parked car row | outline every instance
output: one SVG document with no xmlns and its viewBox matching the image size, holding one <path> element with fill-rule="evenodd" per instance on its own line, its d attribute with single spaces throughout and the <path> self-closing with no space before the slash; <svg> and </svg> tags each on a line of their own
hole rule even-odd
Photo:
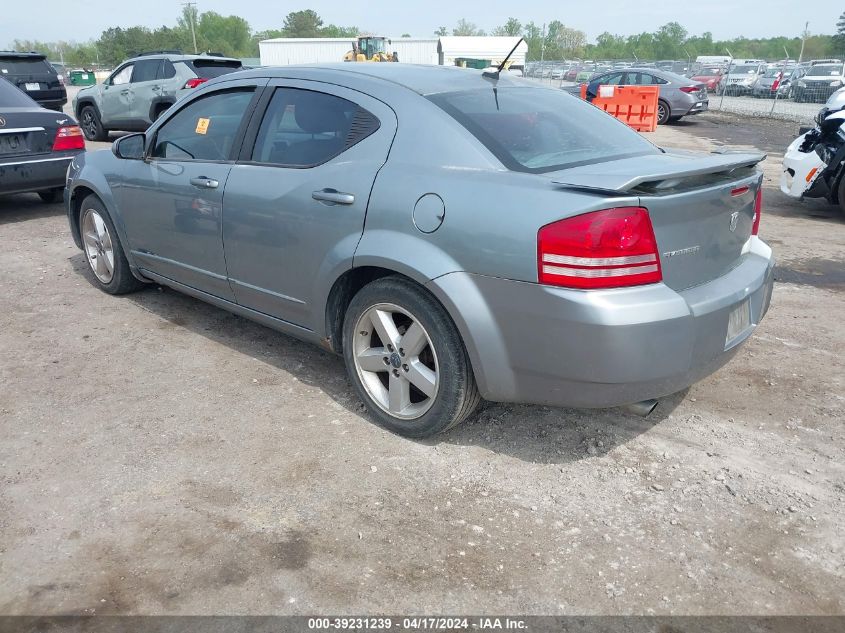
<svg viewBox="0 0 845 633">
<path fill-rule="evenodd" d="M 526 76 L 582 83 L 592 82 L 594 78 L 609 71 L 634 67 L 656 69 L 684 75 L 705 86 L 708 92 L 733 96 L 748 96 L 763 98 L 793 99 L 798 102 L 823 102 L 835 91 L 845 86 L 845 62 L 837 59 L 822 59 L 799 63 L 793 60 L 783 60 L 771 63 L 758 59 L 714 60 L 710 63 L 664 60 L 653 62 L 610 61 L 530 62 L 526 64 Z"/>
</svg>

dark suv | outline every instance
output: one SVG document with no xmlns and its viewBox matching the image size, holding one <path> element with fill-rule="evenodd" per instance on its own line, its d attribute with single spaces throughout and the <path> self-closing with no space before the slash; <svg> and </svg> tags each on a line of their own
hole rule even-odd
<svg viewBox="0 0 845 633">
<path fill-rule="evenodd" d="M 0 51 L 0 76 L 14 85 L 43 107 L 61 112 L 63 107 L 67 102 L 67 95 L 65 87 L 59 78 L 56 71 L 47 60 L 45 55 L 35 52 L 22 52 Z"/>
</svg>

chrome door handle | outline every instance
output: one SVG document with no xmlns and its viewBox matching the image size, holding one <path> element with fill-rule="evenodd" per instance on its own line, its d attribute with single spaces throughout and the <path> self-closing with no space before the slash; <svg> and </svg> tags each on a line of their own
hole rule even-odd
<svg viewBox="0 0 845 633">
<path fill-rule="evenodd" d="M 216 180 L 205 177 L 190 178 L 190 184 L 196 187 L 206 189 L 214 189 L 218 187 L 220 183 Z"/>
<path fill-rule="evenodd" d="M 326 203 L 330 205 L 338 204 L 349 205 L 353 204 L 355 199 L 353 194 L 341 192 L 330 188 L 325 189 L 312 192 L 312 198 L 315 200 Z"/>
</svg>

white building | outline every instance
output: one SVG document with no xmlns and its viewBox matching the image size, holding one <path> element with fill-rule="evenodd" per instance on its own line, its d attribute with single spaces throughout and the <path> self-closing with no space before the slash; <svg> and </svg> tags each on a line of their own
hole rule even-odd
<svg viewBox="0 0 845 633">
<path fill-rule="evenodd" d="M 455 60 L 461 58 L 486 59 L 495 65 L 500 63 L 519 41 L 519 37 L 465 37 L 450 36 L 437 39 L 415 38 L 391 38 L 386 48 L 389 53 L 396 52 L 400 63 L 455 65 Z M 261 65 L 282 65 L 341 62 L 348 51 L 352 50 L 353 38 L 276 38 L 259 42 Z M 511 57 L 512 65 L 524 65 L 528 44 L 522 42 Z"/>
<path fill-rule="evenodd" d="M 455 65 L 456 60 L 462 58 L 490 60 L 492 65 L 500 64 L 521 39 L 519 37 L 497 36 L 444 36 L 439 38 L 438 47 L 439 65 Z M 528 48 L 527 43 L 522 41 L 510 59 L 511 65 L 524 66 Z"/>
<path fill-rule="evenodd" d="M 275 38 L 258 42 L 259 46 L 261 65 L 292 65 L 316 63 L 342 62 L 345 54 L 352 49 L 352 38 Z"/>
</svg>

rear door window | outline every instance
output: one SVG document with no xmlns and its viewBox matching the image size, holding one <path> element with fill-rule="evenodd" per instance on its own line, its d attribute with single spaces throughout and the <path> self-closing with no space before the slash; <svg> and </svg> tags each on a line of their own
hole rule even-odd
<svg viewBox="0 0 845 633">
<path fill-rule="evenodd" d="M 158 130 L 151 156 L 157 158 L 180 160 L 221 161 L 229 160 L 237 134 L 254 93 L 253 87 L 215 92 L 193 100 L 173 116 Z"/>
<path fill-rule="evenodd" d="M 170 60 L 164 59 L 159 67 L 157 76 L 155 77 L 158 79 L 169 79 L 175 77 L 176 73 L 176 70 L 173 64 Z"/>
<path fill-rule="evenodd" d="M 155 80 L 159 71 L 161 60 L 157 59 L 152 60 L 142 60 L 135 63 L 131 79 L 131 83 L 141 83 Z"/>
<path fill-rule="evenodd" d="M 252 155 L 252 162 L 291 167 L 312 167 L 326 162 L 379 129 L 379 121 L 375 116 L 351 101 L 323 92 L 290 88 L 277 88 L 264 116 Z"/>
<path fill-rule="evenodd" d="M 538 173 L 556 170 L 572 166 L 660 152 L 657 148 L 631 129 L 595 107 L 561 90 L 514 87 L 515 88 L 481 89 L 432 95 L 427 97 L 458 121 L 507 167 L 511 170 Z"/>
</svg>

